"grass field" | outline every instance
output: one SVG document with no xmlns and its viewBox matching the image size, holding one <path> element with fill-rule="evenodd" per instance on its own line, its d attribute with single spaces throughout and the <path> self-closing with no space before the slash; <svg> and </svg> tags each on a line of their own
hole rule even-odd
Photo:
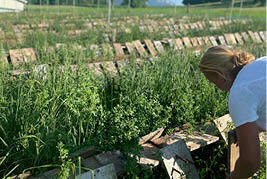
<svg viewBox="0 0 267 179">
<path fill-rule="evenodd" d="M 176 7 L 176 12 L 174 7 L 163 7 L 133 8 L 129 9 L 124 7 L 115 7 L 112 11 L 112 15 L 116 16 L 123 15 L 136 15 L 159 14 L 163 14 L 179 16 L 186 15 L 184 14 L 195 16 L 193 15 L 198 15 L 212 17 L 224 17 L 229 18 L 230 14 L 230 7 L 220 7 L 214 8 L 214 6 L 207 6 L 203 5 L 201 6 L 191 6 L 189 10 L 189 14 L 187 14 L 187 10 L 186 7 Z M 101 8 L 93 8 L 81 7 L 65 6 L 58 8 L 58 6 L 42 6 L 40 10 L 40 6 L 27 6 L 28 12 L 51 12 L 58 13 L 56 12 L 64 13 L 62 12 L 68 13 L 83 14 L 98 15 L 102 15 L 107 16 L 108 12 L 108 9 L 103 7 Z M 266 16 L 266 11 L 265 7 L 243 8 L 239 16 L 240 7 L 234 7 L 232 14 L 233 18 L 260 18 L 264 20 Z"/>
<path fill-rule="evenodd" d="M 185 49 L 177 52 L 167 47 L 154 63 L 142 58 L 142 63 L 136 63 L 136 57 L 132 55 L 130 64 L 123 69 L 119 69 L 115 75 L 106 71 L 103 75 L 95 75 L 93 71 L 87 68 L 84 64 L 95 61 L 93 52 L 88 50 L 90 44 L 102 44 L 106 26 L 100 26 L 76 37 L 68 37 L 68 30 L 84 29 L 83 22 L 106 20 L 107 9 L 102 8 L 68 7 L 42 7 L 41 12 L 38 6 L 28 6 L 28 11 L 17 14 L 0 14 L 0 27 L 4 34 L 3 41 L 0 45 L 0 50 L 6 52 L 11 49 L 31 47 L 37 51 L 37 63 L 28 63 L 18 67 L 0 64 L 0 177 L 5 178 L 22 172 L 33 167 L 30 172 L 35 175 L 56 167 L 61 167 L 60 178 L 67 178 L 69 167 L 77 164 L 77 159 L 67 160 L 67 155 L 85 147 L 94 146 L 99 154 L 103 151 L 120 150 L 127 159 L 125 178 L 166 178 L 167 174 L 162 168 L 148 169 L 137 164 L 136 160 L 129 155 L 138 155 L 141 149 L 137 139 L 160 127 L 167 127 L 167 133 L 172 131 L 175 127 L 190 123 L 189 131 L 193 131 L 195 126 L 228 113 L 227 103 L 229 94 L 221 91 L 207 81 L 199 70 L 198 65 L 201 55 L 208 48 L 204 46 L 199 57 L 191 50 Z M 221 35 L 225 33 L 265 30 L 265 7 L 243 8 L 239 17 L 239 8 L 235 8 L 233 12 L 234 19 L 241 18 L 249 19 L 247 24 L 236 22 L 211 31 L 209 27 L 205 29 L 187 30 L 178 34 L 175 38 L 187 36 L 192 37 L 208 35 Z M 227 170 L 227 146 L 222 141 L 192 154 L 201 178 L 225 178 Z M 112 22 L 120 21 L 124 22 L 123 16 L 137 16 L 141 19 L 152 19 L 163 22 L 165 18 L 173 18 L 176 23 L 183 23 L 178 20 L 185 15 L 185 7 L 178 7 L 175 14 L 173 8 L 143 8 L 135 9 L 115 8 L 112 12 Z M 135 40 L 172 38 L 167 32 L 157 33 L 142 32 L 137 28 L 140 24 L 136 22 L 131 25 L 126 25 L 131 31 L 130 33 L 118 32 L 115 42 L 122 43 Z M 212 20 L 216 17 L 228 17 L 230 9 L 222 8 L 213 9 L 201 7 L 192 7 L 187 22 L 194 22 L 207 19 Z M 12 69 L 27 69 L 32 70 L 36 64 L 44 64 L 50 64 L 45 81 L 42 77 L 33 74 L 12 78 L 7 72 Z M 33 25 L 44 21 L 50 23 L 47 31 L 41 31 L 37 28 L 27 29 L 22 32 L 24 38 L 22 42 L 9 40 L 17 38 L 14 31 L 16 25 L 23 24 Z M 249 42 L 235 48 L 240 48 L 260 57 L 266 55 L 266 47 L 264 43 L 257 44 Z M 264 155 L 262 161 L 263 165 L 257 178 L 266 178 L 266 159 Z M 58 43 L 64 43 L 68 46 L 48 53 L 47 48 Z M 82 45 L 88 49 L 84 51 L 72 48 L 74 44 Z M 77 64 L 78 69 L 74 74 L 71 69 L 70 64 Z M 64 73 L 59 70 L 61 65 L 65 65 Z M 115 25 L 113 29 L 120 29 L 121 25 Z M 107 60 L 112 61 L 112 57 L 108 56 Z M 153 16 L 164 13 L 164 16 Z M 75 24 L 74 27 L 66 24 Z"/>
</svg>

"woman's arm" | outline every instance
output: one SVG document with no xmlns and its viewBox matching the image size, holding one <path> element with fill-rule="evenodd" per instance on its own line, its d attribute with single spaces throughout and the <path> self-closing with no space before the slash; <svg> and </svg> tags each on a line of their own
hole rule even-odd
<svg viewBox="0 0 267 179">
<path fill-rule="evenodd" d="M 248 178 L 252 176 L 260 167 L 260 148 L 259 133 L 258 128 L 256 124 L 256 122 L 248 122 L 236 128 L 237 136 L 237 140 L 239 147 L 240 152 L 240 156 L 236 163 L 234 171 L 231 174 L 231 178 L 235 179 L 238 178 Z"/>
</svg>

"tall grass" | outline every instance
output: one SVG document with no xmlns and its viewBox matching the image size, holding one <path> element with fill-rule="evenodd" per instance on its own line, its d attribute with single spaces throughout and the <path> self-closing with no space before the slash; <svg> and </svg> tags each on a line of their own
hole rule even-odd
<svg viewBox="0 0 267 179">
<path fill-rule="evenodd" d="M 92 71 L 81 65 L 75 73 L 65 66 L 65 72 L 60 71 L 57 65 L 49 68 L 46 80 L 37 75 L 22 76 L 11 80 L 4 67 L 1 71 L 0 86 L 0 129 L 1 143 L 0 152 L 1 160 L 0 167 L 2 176 L 16 166 L 14 173 L 19 173 L 25 168 L 47 164 L 53 164 L 58 163 L 59 152 L 56 147 L 59 141 L 63 142 L 66 148 L 72 152 L 83 146 L 94 146 L 101 151 L 118 149 L 127 154 L 137 152 L 139 148 L 137 142 L 139 137 L 151 131 L 164 126 L 171 129 L 185 123 L 189 123 L 193 126 L 212 118 L 218 117 L 227 113 L 227 93 L 222 92 L 207 82 L 198 69 L 199 57 L 188 51 L 175 52 L 169 51 L 154 62 L 147 62 L 137 65 L 134 61 L 130 64 L 116 76 L 109 74 L 98 76 L 94 75 Z M 263 48 L 256 47 L 250 50 L 256 52 L 257 56 L 266 53 Z M 65 55 L 64 60 L 68 61 L 72 56 Z M 129 175 L 138 174 L 129 170 Z"/>
</svg>

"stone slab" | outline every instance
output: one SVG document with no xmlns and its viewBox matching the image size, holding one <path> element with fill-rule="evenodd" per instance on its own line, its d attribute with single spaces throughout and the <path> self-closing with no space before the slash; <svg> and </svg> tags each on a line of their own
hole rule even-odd
<svg viewBox="0 0 267 179">
<path fill-rule="evenodd" d="M 252 31 L 248 31 L 248 33 L 250 37 L 253 41 L 254 42 L 259 43 L 256 38 L 254 33 Z"/>
<path fill-rule="evenodd" d="M 180 140 L 168 146 L 162 149 L 161 148 L 163 162 L 167 171 L 169 178 L 173 178 L 178 179 L 187 178 L 198 179 L 199 177 L 192 158 L 189 150 L 186 145 L 184 140 Z"/>
<path fill-rule="evenodd" d="M 204 44 L 202 37 L 196 37 L 197 40 L 199 45 L 201 46 L 205 45 Z"/>
<path fill-rule="evenodd" d="M 225 39 L 227 44 L 230 45 L 236 45 L 237 43 L 233 34 L 224 34 Z"/>
<path fill-rule="evenodd" d="M 198 149 L 202 147 L 210 144 L 215 142 L 219 140 L 219 137 L 210 135 L 208 134 L 203 134 L 197 131 L 192 134 L 188 134 L 185 130 L 180 130 L 182 131 L 176 132 L 167 136 L 161 137 L 160 138 L 151 140 L 152 143 L 160 148 L 165 147 L 178 141 L 179 140 L 184 139 L 188 148 L 191 151 Z"/>
<path fill-rule="evenodd" d="M 78 174 L 76 177 L 76 179 L 94 179 L 92 178 L 97 179 L 117 179 L 116 171 L 113 163 L 106 165 L 96 169 L 91 172 L 90 171 L 83 173 L 79 176 Z"/>
<path fill-rule="evenodd" d="M 156 55 L 156 49 L 155 49 L 153 44 L 151 40 L 146 39 L 145 41 L 144 39 L 145 44 L 147 47 L 151 55 L 154 56 Z"/>
<path fill-rule="evenodd" d="M 89 168 L 94 170 L 105 165 L 107 165 L 113 163 L 115 167 L 116 173 L 118 174 L 122 173 L 124 169 L 125 161 L 121 152 L 119 151 L 110 151 L 103 153 L 87 158 L 82 160 L 82 166 Z"/>
<path fill-rule="evenodd" d="M 115 49 L 116 56 L 124 56 L 125 55 L 123 50 L 121 44 L 117 43 L 113 43 L 113 45 Z"/>
<path fill-rule="evenodd" d="M 182 39 L 186 47 L 188 48 L 192 47 L 192 45 L 189 38 L 187 37 L 183 37 Z"/>
<path fill-rule="evenodd" d="M 164 51 L 163 45 L 162 45 L 160 41 L 153 41 L 154 44 L 158 52 L 163 53 Z"/>
<path fill-rule="evenodd" d="M 175 40 L 173 39 L 167 39 L 167 41 L 172 49 L 177 50 L 178 50 L 178 48 L 175 43 Z"/>
<path fill-rule="evenodd" d="M 234 33 L 234 35 L 236 39 L 238 44 L 243 45 L 244 43 L 240 34 L 238 33 Z"/>
<path fill-rule="evenodd" d="M 154 166 L 154 167 L 159 165 L 159 148 L 158 148 L 152 144 L 148 143 L 147 143 L 140 145 L 142 146 L 144 150 L 140 151 L 140 155 L 141 156 L 137 157 L 137 162 L 140 164 L 145 165 L 149 165 Z"/>
<path fill-rule="evenodd" d="M 251 41 L 250 40 L 248 34 L 245 32 L 241 32 L 241 36 L 242 36 L 245 42 Z"/>
<path fill-rule="evenodd" d="M 262 41 L 266 42 L 266 33 L 265 33 L 262 31 L 260 31 L 259 34 L 262 40 Z"/>
<path fill-rule="evenodd" d="M 259 36 L 258 32 L 254 32 L 254 35 L 257 43 L 262 43 L 264 41 L 262 41 L 260 36 Z"/>
<path fill-rule="evenodd" d="M 218 46 L 218 44 L 214 36 L 210 36 L 209 38 L 212 45 L 214 46 Z"/>
<path fill-rule="evenodd" d="M 219 118 L 213 120 L 213 121 L 221 134 L 222 138 L 224 139 L 226 143 L 228 142 L 227 137 L 227 133 L 232 129 L 234 125 L 232 120 L 229 114 L 227 114 Z"/>
<path fill-rule="evenodd" d="M 133 43 L 138 52 L 140 56 L 142 56 L 146 57 L 148 55 L 146 51 L 143 46 L 139 40 L 135 40 L 137 41 L 133 41 Z"/>
<path fill-rule="evenodd" d="M 208 36 L 206 36 L 202 37 L 203 40 L 205 45 L 210 46 L 211 46 L 211 43 Z"/>
<path fill-rule="evenodd" d="M 197 38 L 190 38 L 192 45 L 195 47 L 199 46 Z"/>
<path fill-rule="evenodd" d="M 218 39 L 220 43 L 220 45 L 226 45 L 226 42 L 223 36 L 218 36 Z"/>
<path fill-rule="evenodd" d="M 24 49 L 9 50 L 10 57 L 11 61 L 12 64 L 16 66 L 21 64 L 25 62 L 32 62 L 36 61 L 36 56 L 33 48 L 22 48 Z"/>
<path fill-rule="evenodd" d="M 126 42 L 125 45 L 127 49 L 130 54 L 135 54 L 134 45 L 130 42 Z"/>
<path fill-rule="evenodd" d="M 144 136 L 139 139 L 139 144 L 141 145 L 151 140 L 159 138 L 162 134 L 164 132 L 164 128 L 161 128 L 157 129 L 157 130 L 150 133 Z"/>
<path fill-rule="evenodd" d="M 176 38 L 178 39 L 175 39 L 176 46 L 177 46 L 179 50 L 183 49 L 184 48 L 182 40 L 180 38 Z"/>
</svg>

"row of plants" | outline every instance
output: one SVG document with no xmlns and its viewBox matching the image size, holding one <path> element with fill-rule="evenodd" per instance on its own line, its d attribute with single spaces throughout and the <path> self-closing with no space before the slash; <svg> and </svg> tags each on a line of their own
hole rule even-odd
<svg viewBox="0 0 267 179">
<path fill-rule="evenodd" d="M 23 33 L 17 36 L 14 32 L 13 26 L 5 25 L 0 26 L 3 31 L 0 37 L 2 41 L 3 47 L 6 51 L 10 49 L 29 47 L 37 48 L 46 48 L 46 46 L 55 46 L 56 43 L 60 43 L 71 44 L 75 42 L 82 46 L 86 47 L 90 44 L 95 44 L 110 43 L 114 42 L 123 43 L 136 40 L 140 40 L 143 41 L 144 39 L 159 40 L 165 38 L 175 38 L 188 36 L 189 37 L 204 36 L 217 35 L 221 35 L 225 33 L 230 33 L 241 32 L 250 30 L 255 31 L 265 31 L 265 21 L 257 20 L 251 20 L 246 23 L 238 22 L 234 22 L 223 26 L 217 29 L 212 29 L 210 24 L 208 22 L 209 19 L 205 18 L 195 17 L 190 17 L 187 22 L 192 22 L 202 20 L 206 21 L 206 27 L 203 29 L 198 28 L 194 29 L 175 30 L 171 33 L 168 31 L 162 29 L 160 25 L 158 31 L 151 32 L 147 29 L 143 32 L 139 27 L 141 25 L 133 25 L 129 24 L 124 27 L 128 29 L 128 32 L 124 30 L 119 30 L 123 28 L 119 25 L 113 25 L 110 31 L 111 32 L 107 32 L 108 27 L 99 26 L 93 29 L 89 29 L 84 26 L 84 21 L 76 20 L 66 20 L 75 26 L 60 25 L 59 20 L 55 15 L 55 24 L 50 26 L 47 32 L 42 32 L 37 29 L 33 29 L 33 31 L 27 30 Z M 68 35 L 69 31 L 74 29 L 80 29 L 88 31 L 82 33 L 75 36 Z M 22 21 L 25 17 L 28 23 L 32 22 L 24 16 L 18 18 L 18 21 Z M 106 42 L 104 35 L 105 34 L 109 35 L 110 42 Z M 41 16 L 36 15 L 36 18 L 40 19 L 45 18 Z M 82 16 L 86 17 L 86 13 Z M 113 31 L 116 30 L 116 33 Z M 171 18 L 175 18 L 175 16 Z M 12 20 L 10 23 L 12 24 Z"/>
<path fill-rule="evenodd" d="M 205 79 L 198 69 L 199 60 L 201 56 L 196 56 L 192 51 L 184 50 L 179 52 L 170 50 L 154 61 L 145 61 L 137 64 L 133 58 L 131 63 L 123 69 L 118 68 L 115 76 L 104 70 L 102 75 L 95 75 L 93 71 L 78 63 L 78 69 L 74 72 L 68 69 L 68 64 L 74 57 L 68 54 L 64 54 L 63 61 L 66 66 L 64 72 L 58 70 L 61 64 L 56 62 L 49 69 L 45 80 L 40 76 L 31 73 L 27 76 L 12 78 L 7 74 L 6 67 L 1 66 L 0 91 L 0 176 L 17 174 L 30 167 L 37 167 L 30 172 L 35 175 L 52 168 L 39 166 L 46 166 L 64 165 L 62 170 L 68 168 L 67 161 L 64 156 L 67 152 L 72 153 L 83 147 L 94 146 L 99 151 L 119 150 L 127 157 L 126 177 L 154 178 L 162 175 L 156 175 L 160 170 L 149 170 L 138 165 L 134 158 L 128 157 L 132 154 L 138 155 L 141 149 L 138 143 L 138 138 L 160 127 L 167 127 L 167 133 L 171 132 L 173 128 L 186 123 L 190 124 L 190 129 L 194 130 L 195 125 L 203 123 L 207 120 L 219 117 L 227 113 L 227 100 L 228 94 L 219 90 Z M 195 155 L 201 178 L 225 178 L 227 164 L 225 160 L 226 154 L 224 144 L 220 143 L 214 149 L 217 155 L 209 155 L 207 160 L 198 154 Z M 264 44 L 259 45 L 248 45 L 243 48 L 258 57 L 263 56 L 266 52 Z M 63 172 L 65 177 L 69 172 Z M 71 162 L 76 163 L 75 159 Z"/>
</svg>

